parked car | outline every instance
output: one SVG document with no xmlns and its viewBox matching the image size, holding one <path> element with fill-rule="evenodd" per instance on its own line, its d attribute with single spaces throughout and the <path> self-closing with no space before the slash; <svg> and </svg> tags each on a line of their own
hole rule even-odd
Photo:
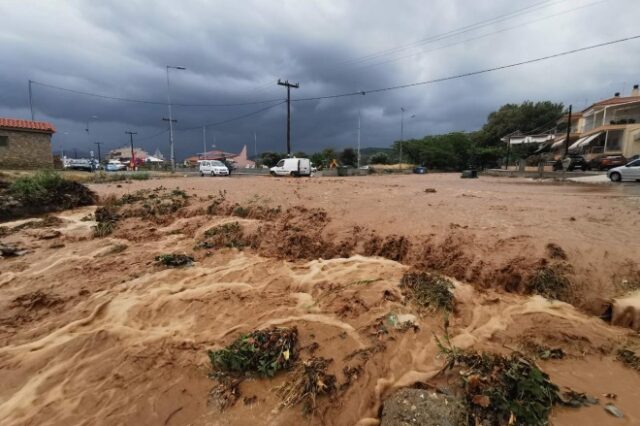
<svg viewBox="0 0 640 426">
<path fill-rule="evenodd" d="M 285 158 L 287 159 L 282 159 L 273 167 L 270 170 L 271 175 L 276 176 L 311 176 L 311 163 L 309 159 L 305 158 Z"/>
<path fill-rule="evenodd" d="M 577 155 L 569 155 L 570 161 L 567 168 L 567 171 L 573 171 L 577 169 L 584 171 L 588 169 L 588 165 L 586 161 L 583 156 Z M 563 164 L 564 160 L 560 161 L 556 161 L 553 166 L 553 171 L 563 170 Z"/>
<path fill-rule="evenodd" d="M 624 166 L 616 167 L 608 171 L 607 175 L 611 181 L 615 182 L 626 181 L 631 181 L 640 180 L 640 159 L 632 161 L 625 165 Z"/>
<path fill-rule="evenodd" d="M 106 172 L 107 171 L 117 171 L 126 170 L 127 166 L 126 164 L 121 162 L 118 160 L 109 160 L 105 167 Z"/>
<path fill-rule="evenodd" d="M 230 175 L 228 167 L 220 161 L 216 160 L 203 160 L 199 162 L 199 167 L 200 175 L 203 176 L 207 175 L 214 176 L 226 176 Z"/>
<path fill-rule="evenodd" d="M 89 159 L 67 159 L 69 158 L 63 160 L 63 169 L 76 170 L 88 171 L 90 172 L 94 170 L 95 166 L 94 161 Z"/>
<path fill-rule="evenodd" d="M 608 156 L 603 156 L 597 157 L 591 160 L 588 164 L 590 169 L 601 170 L 607 170 L 627 164 L 629 160 L 627 160 L 624 156 L 620 155 L 610 155 Z"/>
</svg>

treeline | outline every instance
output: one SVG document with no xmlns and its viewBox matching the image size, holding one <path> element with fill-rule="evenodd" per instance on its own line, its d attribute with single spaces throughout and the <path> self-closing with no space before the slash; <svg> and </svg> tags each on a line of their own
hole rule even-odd
<svg viewBox="0 0 640 426">
<path fill-rule="evenodd" d="M 455 132 L 437 135 L 429 135 L 422 138 L 394 142 L 392 148 L 366 148 L 361 150 L 360 165 L 397 163 L 400 159 L 400 150 L 402 146 L 402 162 L 420 165 L 439 170 L 459 170 L 471 167 L 480 168 L 494 167 L 502 163 L 507 154 L 507 146 L 500 138 L 517 131 L 524 133 L 542 133 L 554 128 L 563 114 L 564 104 L 547 101 L 537 102 L 526 101 L 520 104 L 506 104 L 490 114 L 482 128 L 474 132 Z M 304 152 L 296 152 L 294 156 L 310 158 L 315 166 L 326 167 L 335 159 L 342 165 L 355 167 L 357 163 L 357 151 L 351 147 L 340 151 L 328 148 L 310 155 Z M 514 146 L 510 155 L 512 159 L 526 158 L 538 147 L 534 145 Z M 264 152 L 258 161 L 266 166 L 271 167 L 287 155 L 281 153 Z"/>
</svg>

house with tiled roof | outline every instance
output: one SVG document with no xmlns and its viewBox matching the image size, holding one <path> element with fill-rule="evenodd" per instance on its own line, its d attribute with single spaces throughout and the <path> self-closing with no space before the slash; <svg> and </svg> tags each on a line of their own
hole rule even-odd
<svg viewBox="0 0 640 426">
<path fill-rule="evenodd" d="M 581 155 L 588 161 L 605 156 L 622 156 L 628 159 L 640 154 L 640 85 L 635 85 L 629 96 L 623 96 L 619 93 L 615 93 L 613 97 L 596 102 L 582 111 L 572 115 L 572 125 L 568 148 L 570 154 Z M 565 153 L 566 134 L 560 131 L 551 147 L 557 159 Z M 567 122 L 567 117 L 563 117 L 562 121 Z"/>
<path fill-rule="evenodd" d="M 0 117 L 0 168 L 5 169 L 28 169 L 53 168 L 53 159 L 51 145 L 51 138 L 56 129 L 50 123 L 27 120 Z"/>
</svg>

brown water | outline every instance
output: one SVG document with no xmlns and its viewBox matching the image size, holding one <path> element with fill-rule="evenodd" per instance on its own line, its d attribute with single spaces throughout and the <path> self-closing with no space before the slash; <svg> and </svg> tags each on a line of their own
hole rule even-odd
<svg viewBox="0 0 640 426">
<path fill-rule="evenodd" d="M 126 224 L 127 238 L 90 239 L 92 222 L 80 220 L 92 209 L 83 209 L 62 214 L 61 237 L 53 243 L 38 238 L 38 231 L 26 230 L 10 238 L 31 250 L 25 257 L 1 260 L 0 291 L 0 425 L 134 424 L 139 425 L 317 425 L 375 425 L 382 402 L 396 388 L 430 381 L 443 367 L 434 336 L 445 335 L 443 315 L 422 312 L 404 301 L 398 285 L 408 266 L 385 258 L 358 256 L 337 259 L 289 262 L 230 249 L 220 250 L 209 255 L 199 252 L 194 267 L 164 270 L 152 262 L 158 253 L 193 250 L 194 238 L 176 231 L 193 228 L 204 229 L 225 219 L 206 217 L 179 219 L 166 227 L 139 221 Z M 630 336 L 630 330 L 613 327 L 564 303 L 498 292 L 490 288 L 480 291 L 468 284 L 455 280 L 456 310 L 449 318 L 451 343 L 460 348 L 509 353 L 530 340 L 565 349 L 567 359 L 542 364 L 558 384 L 602 398 L 602 393 L 618 393 L 615 403 L 627 416 L 622 420 L 614 419 L 599 406 L 579 410 L 557 409 L 552 416 L 554 425 L 634 424 L 640 417 L 640 407 L 634 401 L 640 375 L 622 366 L 609 354 Z M 315 355 L 333 359 L 329 372 L 336 375 L 339 384 L 345 383 L 344 367 L 362 368 L 361 375 L 331 400 L 322 397 L 317 416 L 304 418 L 299 407 L 282 409 L 272 389 L 286 380 L 286 373 L 269 380 L 250 379 L 239 386 L 243 397 L 257 396 L 256 403 L 245 405 L 242 400 L 221 414 L 207 400 L 213 383 L 208 377 L 210 368 L 207 351 L 227 345 L 240 334 L 273 325 L 298 327 L 301 348 L 318 343 Z M 388 318 L 416 319 L 419 331 L 397 331 Z M 153 238 L 139 237 L 153 227 Z M 303 360 L 311 356 L 309 349 L 302 349 Z M 382 323 L 388 332 L 378 333 Z"/>
</svg>

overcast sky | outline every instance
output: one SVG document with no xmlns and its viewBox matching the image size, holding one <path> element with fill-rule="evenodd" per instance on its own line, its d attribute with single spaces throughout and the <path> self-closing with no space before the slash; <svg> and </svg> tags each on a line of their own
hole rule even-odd
<svg viewBox="0 0 640 426">
<path fill-rule="evenodd" d="M 171 94 L 174 104 L 224 104 L 274 100 L 268 103 L 228 107 L 173 106 L 177 159 L 202 151 L 203 142 L 201 126 L 250 115 L 246 118 L 208 127 L 206 146 L 236 152 L 246 143 L 253 154 L 254 131 L 257 135 L 257 151 L 286 150 L 286 121 L 285 88 L 275 84 L 279 78 L 301 83 L 299 89 L 292 89 L 292 99 L 371 89 L 433 79 L 498 66 L 616 39 L 640 34 L 640 0 L 504 0 L 480 1 L 458 0 L 354 0 L 350 1 L 250 0 L 243 1 L 149 0 L 0 0 L 0 116 L 29 119 L 28 80 L 33 80 L 33 102 L 36 120 L 52 122 L 58 130 L 53 140 L 54 151 L 89 150 L 95 140 L 104 142 L 103 151 L 129 143 L 124 130 L 136 130 L 138 145 L 152 152 L 157 148 L 168 155 L 167 105 L 166 65 L 185 66 L 185 71 L 171 70 Z M 521 67 L 440 83 L 360 96 L 292 103 L 292 149 L 313 152 L 328 147 L 339 148 L 356 145 L 358 108 L 362 113 L 362 146 L 388 146 L 400 136 L 400 107 L 406 108 L 404 137 L 480 128 L 489 113 L 506 102 L 549 100 L 573 104 L 577 109 L 619 91 L 626 95 L 640 79 L 640 39 Z M 79 95 L 44 86 L 39 83 L 115 97 L 149 100 L 155 103 L 132 103 Z"/>
</svg>

